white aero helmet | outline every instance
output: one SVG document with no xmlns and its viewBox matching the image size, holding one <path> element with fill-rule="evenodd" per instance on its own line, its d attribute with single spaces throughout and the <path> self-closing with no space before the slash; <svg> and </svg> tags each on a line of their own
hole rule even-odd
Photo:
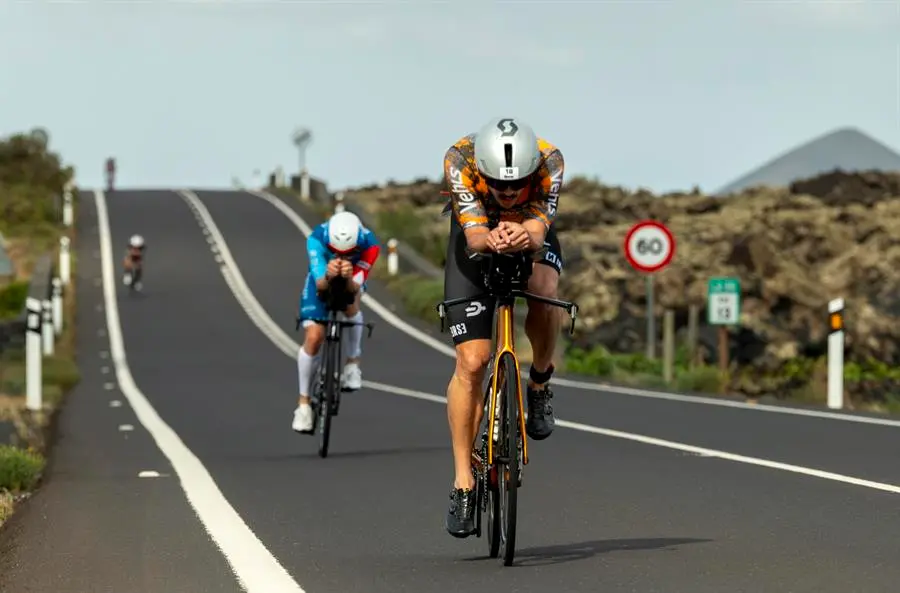
<svg viewBox="0 0 900 593">
<path fill-rule="evenodd" d="M 141 235 L 135 234 L 130 239 L 129 243 L 131 247 L 139 248 L 144 245 L 144 240 Z"/>
<path fill-rule="evenodd" d="M 478 170 L 486 178 L 486 182 L 492 187 L 503 186 L 521 187 L 531 174 L 537 170 L 541 159 L 537 136 L 528 124 L 516 118 L 500 117 L 491 120 L 478 131 L 474 141 L 474 156 Z"/>
<path fill-rule="evenodd" d="M 335 214 L 329 219 L 327 230 L 329 247 L 334 251 L 341 253 L 345 253 L 351 251 L 356 247 L 362 226 L 360 219 L 353 212 L 345 211 Z"/>
</svg>

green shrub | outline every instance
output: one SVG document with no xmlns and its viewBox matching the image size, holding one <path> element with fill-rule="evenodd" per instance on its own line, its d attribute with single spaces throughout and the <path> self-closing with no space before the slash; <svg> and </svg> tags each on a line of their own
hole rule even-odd
<svg viewBox="0 0 900 593">
<path fill-rule="evenodd" d="M 699 366 L 692 369 L 688 368 L 679 369 L 676 373 L 675 380 L 675 388 L 682 391 L 689 391 L 707 393 L 713 393 L 718 392 L 721 388 L 724 378 L 717 367 L 707 366 Z"/>
<path fill-rule="evenodd" d="M 438 237 L 428 236 L 421 231 L 428 226 L 425 218 L 410 207 L 402 207 L 391 210 L 384 210 L 377 212 L 374 223 L 377 232 L 380 236 L 396 238 L 410 246 L 415 251 L 434 264 L 442 267 L 445 263 L 446 240 L 434 240 Z"/>
<path fill-rule="evenodd" d="M 49 136 L 45 130 L 37 128 L 27 133 L 14 134 L 0 140 L 0 218 L 6 231 L 17 230 L 12 235 L 31 237 L 30 229 L 26 232 L 18 231 L 21 225 L 43 224 L 52 226 L 59 224 L 58 201 L 66 182 L 74 177 L 74 170 L 70 167 L 64 167 L 58 154 L 49 149 Z"/>
<path fill-rule="evenodd" d="M 566 353 L 565 362 L 565 370 L 571 372 L 586 375 L 590 375 L 602 377 L 611 377 L 615 370 L 615 363 L 614 358 L 604 347 L 595 347 L 589 351 L 578 348 L 572 348 Z"/>
<path fill-rule="evenodd" d="M 635 374 L 661 376 L 663 371 L 663 362 L 661 358 L 649 359 L 643 354 L 639 353 L 630 353 L 626 354 L 613 354 L 616 368 L 624 372 L 631 374 Z"/>
<path fill-rule="evenodd" d="M 0 445 L 0 490 L 7 490 L 13 492 L 32 490 L 36 484 L 45 465 L 43 457 L 38 453 L 6 445 Z"/>
<path fill-rule="evenodd" d="M 612 376 L 615 380 L 631 384 L 636 386 L 659 389 L 664 389 L 668 386 L 662 376 L 646 372 L 630 373 L 619 370 Z"/>
<path fill-rule="evenodd" d="M 444 289 L 442 280 L 427 279 L 411 275 L 405 276 L 406 282 L 394 284 L 401 287 L 400 294 L 405 306 L 410 314 L 427 321 L 435 321 L 439 319 L 436 308 L 439 302 L 443 300 Z"/>
<path fill-rule="evenodd" d="M 26 281 L 18 281 L 11 283 L 0 290 L 0 319 L 7 319 L 16 317 L 20 314 L 25 304 L 30 284 Z"/>
<path fill-rule="evenodd" d="M 69 359 L 55 355 L 43 358 L 42 369 L 43 384 L 48 385 L 53 385 L 57 386 L 64 392 L 73 387 L 80 381 L 80 372 L 75 362 Z"/>
<path fill-rule="evenodd" d="M 896 380 L 900 379 L 900 367 L 892 367 L 881 361 L 869 357 L 868 359 L 861 362 L 846 362 L 844 368 L 844 377 L 845 381 L 852 382 L 871 380 Z"/>
</svg>

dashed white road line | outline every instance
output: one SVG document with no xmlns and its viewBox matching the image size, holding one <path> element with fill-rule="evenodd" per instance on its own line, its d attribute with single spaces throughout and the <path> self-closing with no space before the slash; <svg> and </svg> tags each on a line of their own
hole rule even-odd
<svg viewBox="0 0 900 593">
<path fill-rule="evenodd" d="M 115 371 L 119 386 L 141 425 L 147 430 L 160 450 L 171 463 L 189 502 L 212 540 L 222 553 L 243 590 L 249 593 L 306 593 L 277 560 L 264 546 L 223 495 L 208 471 L 172 428 L 165 423 L 136 384 L 128 366 L 116 298 L 116 288 L 108 214 L 105 196 L 101 190 L 95 190 L 94 194 L 99 224 L 107 326 Z"/>
<path fill-rule="evenodd" d="M 569 421 L 557 419 L 556 425 L 579 431 L 661 447 L 746 464 L 764 467 L 899 494 L 900 486 L 872 481 L 807 467 L 800 466 L 672 441 Z M 253 322 L 270 341 L 287 356 L 295 357 L 300 345 L 284 332 L 269 316 L 245 282 L 223 236 L 202 201 L 191 190 L 180 190 L 179 193 L 193 211 L 200 215 L 202 226 L 208 229 L 218 245 L 224 261 L 220 270 L 238 302 Z M 436 403 L 446 404 L 446 398 L 438 395 L 381 383 L 364 380 L 363 385 L 372 389 Z"/>
<path fill-rule="evenodd" d="M 762 404 L 757 404 L 700 396 L 691 396 L 651 390 L 610 385 L 600 382 L 590 382 L 554 377 L 553 382 L 558 385 L 596 392 L 607 392 L 631 396 L 695 404 L 708 405 L 760 412 L 775 413 L 883 426 L 900 427 L 900 420 L 823 411 Z M 451 347 L 414 327 L 403 320 L 369 295 L 364 293 L 361 301 L 389 324 L 416 340 L 449 357 L 455 358 L 455 351 Z M 245 192 L 269 203 L 285 215 L 303 235 L 308 237 L 311 232 L 311 226 L 280 199 L 263 190 L 245 190 Z M 525 377 L 527 373 L 523 371 L 521 376 Z"/>
</svg>

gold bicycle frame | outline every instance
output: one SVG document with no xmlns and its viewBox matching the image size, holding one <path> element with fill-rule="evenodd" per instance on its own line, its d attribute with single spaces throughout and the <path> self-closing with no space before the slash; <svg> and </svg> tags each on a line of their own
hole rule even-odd
<svg viewBox="0 0 900 593">
<path fill-rule="evenodd" d="M 501 356 L 505 353 L 509 353 L 512 357 L 514 362 L 516 391 L 520 432 L 523 443 L 523 466 L 528 464 L 527 439 L 525 428 L 525 419 L 520 372 L 519 363 L 515 350 L 513 310 L 513 305 L 502 304 L 497 309 L 496 334 L 497 347 L 493 355 L 494 359 L 491 391 L 487 446 L 487 459 L 482 461 L 489 467 L 493 465 L 493 433 L 496 410 L 498 378 L 501 371 L 500 362 Z M 514 455 L 515 451 L 511 451 L 509 455 Z"/>
</svg>

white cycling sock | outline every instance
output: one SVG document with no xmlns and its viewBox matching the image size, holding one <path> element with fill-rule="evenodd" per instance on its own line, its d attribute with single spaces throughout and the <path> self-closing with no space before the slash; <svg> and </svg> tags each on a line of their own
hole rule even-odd
<svg viewBox="0 0 900 593">
<path fill-rule="evenodd" d="M 348 327 L 347 339 L 343 343 L 344 354 L 348 358 L 358 358 L 361 354 L 361 345 L 364 327 L 360 325 Z M 363 323 L 363 317 L 362 311 L 358 311 L 353 317 L 347 317 L 347 321 L 357 323 Z"/>
<path fill-rule="evenodd" d="M 306 396 L 310 395 L 309 388 L 312 372 L 315 365 L 319 358 L 319 355 L 313 357 L 308 354 L 302 346 L 298 352 L 297 361 L 298 373 L 299 393 Z"/>
</svg>

